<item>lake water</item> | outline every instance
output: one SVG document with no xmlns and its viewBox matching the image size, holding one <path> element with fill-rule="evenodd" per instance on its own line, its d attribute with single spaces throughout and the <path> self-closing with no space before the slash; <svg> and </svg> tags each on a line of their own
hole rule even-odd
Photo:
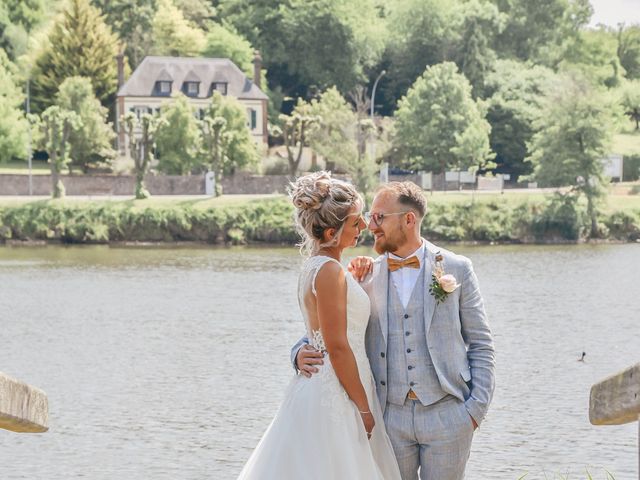
<svg viewBox="0 0 640 480">
<path fill-rule="evenodd" d="M 50 431 L 39 436 L 0 431 L 0 479 L 234 479 L 276 411 L 293 371 L 289 363 L 289 349 L 303 332 L 296 296 L 297 274 L 301 261 L 296 249 L 131 248 L 49 246 L 0 248 L 0 371 L 43 389 L 50 400 Z M 587 467 L 595 479 L 605 478 L 605 468 L 621 480 L 638 478 L 638 424 L 594 428 L 587 419 L 590 385 L 640 360 L 640 245 L 453 247 L 473 260 L 488 311 L 497 349 L 497 387 L 489 416 L 476 435 L 468 468 L 467 479 L 516 479 L 528 472 L 527 480 L 566 475 L 571 479 L 585 479 Z M 585 363 L 576 361 L 584 350 L 587 354 Z"/>
</svg>

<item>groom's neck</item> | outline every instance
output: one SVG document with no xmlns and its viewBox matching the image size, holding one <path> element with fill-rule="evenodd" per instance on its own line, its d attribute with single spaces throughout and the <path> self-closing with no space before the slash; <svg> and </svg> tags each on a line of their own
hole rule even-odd
<svg viewBox="0 0 640 480">
<path fill-rule="evenodd" d="M 416 238 L 408 239 L 407 242 L 402 245 L 395 251 L 391 252 L 395 255 L 401 258 L 404 258 L 415 252 L 422 244 L 422 239 L 420 237 Z"/>
</svg>

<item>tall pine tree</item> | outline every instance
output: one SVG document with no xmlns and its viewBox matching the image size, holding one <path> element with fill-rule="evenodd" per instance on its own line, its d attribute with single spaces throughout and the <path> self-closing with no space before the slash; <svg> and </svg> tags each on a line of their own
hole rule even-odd
<svg viewBox="0 0 640 480">
<path fill-rule="evenodd" d="M 110 105 L 117 86 L 117 66 L 114 58 L 118 49 L 118 38 L 106 24 L 99 10 L 91 6 L 88 0 L 70 0 L 68 8 L 54 26 L 49 36 L 49 43 L 38 56 L 32 74 L 32 109 L 38 113 L 54 103 L 59 87 L 65 79 L 74 76 L 90 77 L 96 95 L 104 106 Z"/>
</svg>

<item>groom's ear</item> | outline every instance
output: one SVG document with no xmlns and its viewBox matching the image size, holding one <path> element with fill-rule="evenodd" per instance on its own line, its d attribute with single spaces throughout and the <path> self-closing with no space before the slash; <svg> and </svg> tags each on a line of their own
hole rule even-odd
<svg viewBox="0 0 640 480">
<path fill-rule="evenodd" d="M 406 219 L 408 227 L 409 226 L 414 226 L 417 222 L 417 216 L 414 211 L 409 211 L 407 214 Z"/>
</svg>

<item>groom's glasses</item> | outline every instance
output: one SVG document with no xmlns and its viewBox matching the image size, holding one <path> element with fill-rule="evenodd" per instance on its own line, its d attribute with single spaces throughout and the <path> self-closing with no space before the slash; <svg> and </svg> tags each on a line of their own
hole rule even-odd
<svg viewBox="0 0 640 480">
<path fill-rule="evenodd" d="M 364 212 L 364 219 L 368 225 L 372 220 L 376 226 L 381 227 L 382 223 L 387 216 L 398 215 L 409 213 L 410 212 L 406 211 L 401 212 L 387 213 L 380 213 Z"/>
</svg>

